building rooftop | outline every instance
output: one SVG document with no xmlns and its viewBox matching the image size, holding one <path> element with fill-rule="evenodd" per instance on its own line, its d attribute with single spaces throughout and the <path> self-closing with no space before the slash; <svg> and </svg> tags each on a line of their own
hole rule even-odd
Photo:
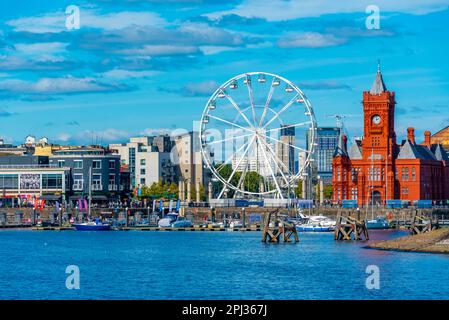
<svg viewBox="0 0 449 320">
<path fill-rule="evenodd" d="M 375 80 L 370 90 L 370 93 L 374 95 L 378 95 L 386 91 L 387 91 L 386 85 L 385 85 L 380 68 L 380 62 L 378 65 L 378 69 Z"/>
</svg>

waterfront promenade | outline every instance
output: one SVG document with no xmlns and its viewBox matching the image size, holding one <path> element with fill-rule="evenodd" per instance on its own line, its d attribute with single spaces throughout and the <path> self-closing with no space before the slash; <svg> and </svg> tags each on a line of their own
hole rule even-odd
<svg viewBox="0 0 449 320">
<path fill-rule="evenodd" d="M 410 225 L 414 215 L 418 214 L 439 220 L 441 225 L 449 224 L 449 208 L 418 209 L 414 208 L 390 209 L 377 207 L 372 209 L 368 208 L 359 210 L 334 207 L 319 207 L 302 210 L 305 215 L 324 215 L 334 219 L 339 215 L 356 217 L 360 215 L 360 219 L 368 220 L 380 216 L 389 216 L 393 226 L 398 227 L 405 227 Z M 70 227 L 69 218 L 79 221 L 86 217 L 87 213 L 74 210 L 63 211 L 56 215 L 55 208 L 48 207 L 40 211 L 33 212 L 33 208 L 0 208 L 0 228 L 21 228 L 34 226 L 33 219 L 47 227 Z M 214 214 L 209 207 L 185 207 L 184 212 L 185 216 L 193 222 L 197 228 L 213 217 L 215 222 L 221 222 L 226 219 L 240 219 L 250 231 L 259 230 L 263 226 L 264 215 L 276 209 L 268 207 L 219 207 L 214 209 Z M 157 225 L 157 220 L 162 215 L 158 212 L 152 212 L 147 208 L 118 209 L 98 208 L 91 211 L 92 217 L 101 217 L 105 219 L 112 219 L 120 222 L 121 229 L 138 228 L 153 231 Z M 294 217 L 297 213 L 297 209 L 279 208 L 279 214 Z"/>
</svg>

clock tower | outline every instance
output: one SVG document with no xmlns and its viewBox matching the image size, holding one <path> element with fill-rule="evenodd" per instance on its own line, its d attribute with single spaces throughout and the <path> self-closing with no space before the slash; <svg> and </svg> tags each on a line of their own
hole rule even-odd
<svg viewBox="0 0 449 320">
<path fill-rule="evenodd" d="M 363 159 L 370 159 L 373 154 L 374 160 L 385 160 L 387 158 L 391 158 L 393 149 L 396 145 L 396 135 L 394 129 L 394 119 L 395 97 L 395 93 L 388 91 L 384 82 L 379 65 L 375 80 L 370 90 L 363 93 L 364 130 L 364 138 L 362 143 Z"/>
</svg>

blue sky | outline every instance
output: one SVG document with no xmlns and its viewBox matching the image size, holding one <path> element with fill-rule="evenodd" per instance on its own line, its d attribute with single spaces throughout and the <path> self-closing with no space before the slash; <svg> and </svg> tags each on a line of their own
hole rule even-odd
<svg viewBox="0 0 449 320">
<path fill-rule="evenodd" d="M 93 136 L 105 143 L 125 141 L 129 136 L 162 132 L 176 128 L 192 129 L 192 121 L 199 120 L 206 101 L 219 84 L 238 74 L 251 71 L 264 71 L 282 75 L 299 86 L 312 102 L 319 126 L 334 125 L 336 120 L 325 115 L 338 113 L 352 115 L 344 120 L 350 136 L 362 134 L 361 99 L 363 91 L 369 89 L 374 79 L 379 58 L 387 87 L 397 93 L 396 129 L 399 139 L 403 137 L 408 126 L 415 126 L 418 137 L 427 129 L 434 132 L 449 124 L 449 10 L 449 0 L 368 1 L 360 0 L 332 1 L 327 0 L 271 1 L 240 0 L 220 1 L 190 0 L 100 0 L 92 1 L 36 0 L 20 1 L 2 0 L 0 6 L 0 136 L 10 142 L 21 143 L 26 135 L 44 136 L 57 143 L 91 143 Z M 365 27 L 366 7 L 370 4 L 378 5 L 381 15 L 380 30 L 369 30 Z M 80 6 L 80 30 L 67 30 L 65 8 L 70 5 Z"/>
</svg>

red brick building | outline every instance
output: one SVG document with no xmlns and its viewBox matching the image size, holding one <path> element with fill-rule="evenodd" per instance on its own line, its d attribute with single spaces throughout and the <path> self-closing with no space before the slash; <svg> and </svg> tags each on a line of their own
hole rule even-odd
<svg viewBox="0 0 449 320">
<path fill-rule="evenodd" d="M 407 139 L 398 144 L 394 127 L 395 93 L 387 90 L 379 67 L 374 83 L 370 91 L 363 92 L 364 136 L 361 140 L 355 140 L 348 151 L 346 136 L 342 136 L 334 155 L 333 164 L 333 201 L 338 203 L 346 199 L 356 200 L 359 206 L 373 203 L 384 204 L 386 200 L 394 199 L 409 200 L 449 200 L 449 160 L 448 155 L 441 144 L 431 144 L 431 132 L 426 131 L 424 135 L 424 142 L 420 144 L 416 142 L 413 128 L 408 128 Z"/>
</svg>

